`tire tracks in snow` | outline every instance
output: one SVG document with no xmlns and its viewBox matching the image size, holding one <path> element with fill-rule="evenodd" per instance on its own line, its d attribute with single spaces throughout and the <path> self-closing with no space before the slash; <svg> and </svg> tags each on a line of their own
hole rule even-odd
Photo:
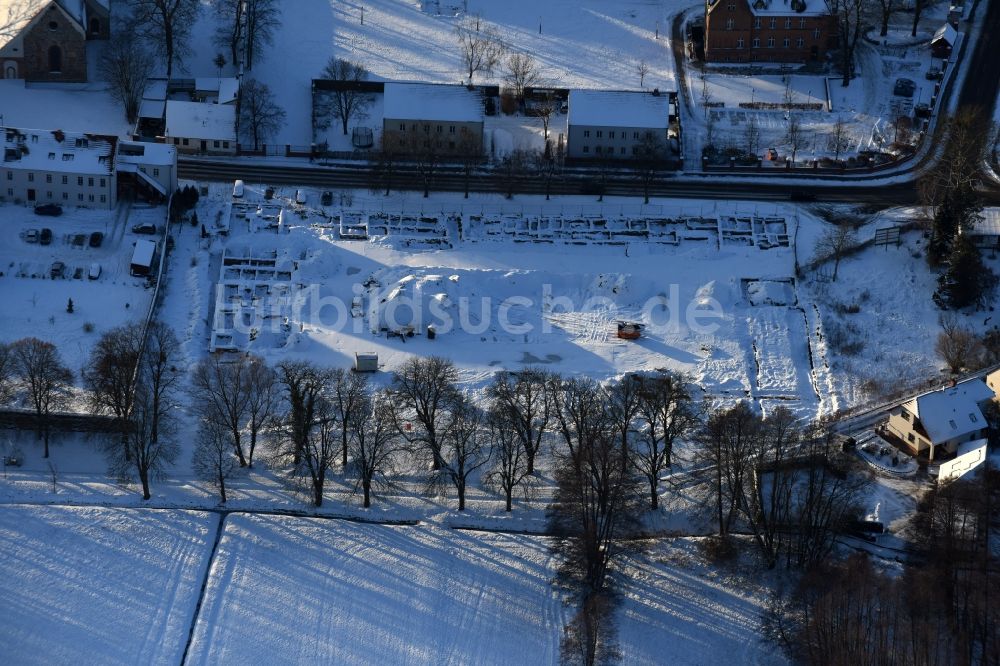
<svg viewBox="0 0 1000 666">
<path fill-rule="evenodd" d="M 219 512 L 218 521 L 215 536 L 210 554 L 206 564 L 198 599 L 191 620 L 187 639 L 180 663 L 183 666 L 187 663 L 188 656 L 196 626 L 200 615 L 212 569 L 224 529 L 224 524 L 227 514 L 226 512 Z"/>
</svg>

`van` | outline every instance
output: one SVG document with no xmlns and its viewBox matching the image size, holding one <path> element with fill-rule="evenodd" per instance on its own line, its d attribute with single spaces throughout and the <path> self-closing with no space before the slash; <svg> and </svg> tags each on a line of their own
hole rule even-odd
<svg viewBox="0 0 1000 666">
<path fill-rule="evenodd" d="M 242 198 L 244 194 L 244 180 L 236 180 L 234 184 L 232 198 Z"/>
<path fill-rule="evenodd" d="M 101 264 L 97 263 L 92 263 L 89 268 L 88 279 L 92 280 L 96 280 L 100 278 L 102 271 Z"/>
<path fill-rule="evenodd" d="M 295 201 L 299 204 L 304 204 L 307 202 L 307 198 L 305 190 L 299 188 L 296 192 Z"/>
</svg>

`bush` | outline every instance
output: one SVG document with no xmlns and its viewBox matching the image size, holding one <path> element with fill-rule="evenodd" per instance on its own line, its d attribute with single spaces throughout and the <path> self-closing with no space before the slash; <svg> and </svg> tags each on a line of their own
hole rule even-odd
<svg viewBox="0 0 1000 666">
<path fill-rule="evenodd" d="M 723 536 L 715 535 L 704 539 L 701 543 L 701 548 L 706 558 L 711 562 L 716 563 L 732 561 L 737 557 L 739 551 L 737 542 L 732 536 L 728 535 Z"/>
<path fill-rule="evenodd" d="M 90 322 L 85 322 L 87 323 L 84 323 L 82 328 L 85 333 L 92 333 L 95 329 L 95 328 L 94 324 Z"/>
</svg>

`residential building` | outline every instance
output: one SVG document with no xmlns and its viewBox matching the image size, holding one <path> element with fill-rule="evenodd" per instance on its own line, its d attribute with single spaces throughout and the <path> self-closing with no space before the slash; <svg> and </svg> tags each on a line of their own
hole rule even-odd
<svg viewBox="0 0 1000 666">
<path fill-rule="evenodd" d="M 237 153 L 236 120 L 236 109 L 234 105 L 226 104 L 214 104 L 174 100 L 167 100 L 165 106 L 165 125 L 163 142 L 174 145 L 179 153 L 192 153 L 230 155 Z"/>
<path fill-rule="evenodd" d="M 572 159 L 614 160 L 634 159 L 640 155 L 645 145 L 661 150 L 666 145 L 670 116 L 670 104 L 668 94 L 657 91 L 630 91 L 570 90 L 568 100 L 568 131 L 566 157 Z"/>
<path fill-rule="evenodd" d="M 981 439 L 987 436 L 989 427 L 983 411 L 987 404 L 996 399 L 997 394 L 986 379 L 974 378 L 948 388 L 926 393 L 890 410 L 886 431 L 907 446 L 914 455 L 925 456 L 931 461 L 956 454 L 961 444 Z M 999 377 L 993 377 L 994 384 L 998 383 Z"/>
<path fill-rule="evenodd" d="M 0 65 L 0 78 L 60 82 L 85 82 L 87 78 L 87 54 L 86 41 L 94 39 L 108 39 L 110 32 L 110 19 L 109 0 L 0 0 Z"/>
<path fill-rule="evenodd" d="M 73 206 L 108 209 L 114 208 L 117 202 L 114 163 L 116 138 L 47 130 L 20 130 L 12 128 L 0 128 L 3 153 L 0 165 L 0 200 L 34 204 L 52 203 Z"/>
<path fill-rule="evenodd" d="M 121 141 L 118 145 L 115 167 L 119 194 L 134 193 L 142 195 L 148 199 L 164 199 L 177 189 L 177 151 L 175 146 L 156 143 Z"/>
<path fill-rule="evenodd" d="M 930 45 L 932 57 L 936 58 L 945 59 L 949 58 L 957 41 L 958 34 L 956 30 L 952 25 L 945 23 L 936 31 L 931 40 Z"/>
<path fill-rule="evenodd" d="M 994 207 L 987 207 L 980 212 L 979 217 L 967 228 L 960 229 L 960 233 L 968 235 L 979 249 L 986 249 L 994 251 L 1000 250 L 1000 208 Z"/>
<path fill-rule="evenodd" d="M 483 154 L 483 129 L 485 113 L 483 90 L 462 85 L 385 82 L 383 98 L 383 141 L 391 141 L 398 152 L 405 154 L 431 150 L 440 155 Z"/>
<path fill-rule="evenodd" d="M 706 0 L 705 13 L 705 60 L 709 62 L 805 62 L 823 59 L 828 51 L 836 48 L 838 40 L 836 20 L 829 12 L 825 0 Z"/>
</svg>

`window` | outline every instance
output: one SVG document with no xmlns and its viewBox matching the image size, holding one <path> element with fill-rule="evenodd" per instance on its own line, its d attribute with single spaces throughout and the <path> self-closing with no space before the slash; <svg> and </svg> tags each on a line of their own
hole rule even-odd
<svg viewBox="0 0 1000 666">
<path fill-rule="evenodd" d="M 88 180 L 88 187 L 93 187 L 94 185 L 94 179 L 93 177 L 89 177 Z"/>
<path fill-rule="evenodd" d="M 952 429 L 956 429 L 957 427 L 957 425 L 955 421 L 953 420 L 949 420 L 949 424 Z"/>
<path fill-rule="evenodd" d="M 805 29 L 806 27 L 806 19 L 804 18 L 800 18 L 799 23 L 799 28 L 801 29 Z"/>
<path fill-rule="evenodd" d="M 158 177 L 159 175 L 159 169 L 154 167 L 153 172 L 154 177 Z"/>
<path fill-rule="evenodd" d="M 907 436 L 907 441 L 912 444 L 915 440 L 913 433 L 908 433 Z"/>
<path fill-rule="evenodd" d="M 67 192 L 63 192 L 62 195 L 62 199 L 64 200 L 68 200 L 68 194 Z"/>
<path fill-rule="evenodd" d="M 774 37 L 770 37 L 767 44 L 768 48 L 773 48 L 775 45 L 775 41 Z"/>
<path fill-rule="evenodd" d="M 100 33 L 100 21 L 96 18 L 91 18 L 90 23 L 90 30 L 91 34 L 95 34 L 95 35 Z"/>
<path fill-rule="evenodd" d="M 783 46 L 784 48 L 788 48 L 790 45 L 790 39 L 786 37 L 786 38 L 783 39 Z"/>
<path fill-rule="evenodd" d="M 596 146 L 595 149 L 595 153 L 597 154 L 601 154 L 602 152 L 602 146 Z"/>
<path fill-rule="evenodd" d="M 583 146 L 582 151 L 585 154 L 589 153 L 589 146 L 585 146 L 587 145 Z"/>
<path fill-rule="evenodd" d="M 47 199 L 51 200 L 53 197 L 52 193 L 51 191 L 47 191 L 46 194 Z"/>
<path fill-rule="evenodd" d="M 423 127 L 423 131 L 428 134 L 430 133 L 430 126 L 429 124 L 425 124 Z"/>
<path fill-rule="evenodd" d="M 726 29 L 730 31 L 734 30 L 735 23 L 734 19 L 730 18 L 729 17 L 726 21 Z"/>
<path fill-rule="evenodd" d="M 637 146 L 633 146 L 632 148 L 632 152 L 633 156 L 637 156 L 639 152 L 639 147 Z"/>
<path fill-rule="evenodd" d="M 603 131 L 598 130 L 596 133 L 596 137 L 598 138 L 602 138 L 603 134 Z"/>
<path fill-rule="evenodd" d="M 755 48 L 759 48 L 760 46 L 760 39 L 755 37 L 752 41 L 752 47 Z"/>
<path fill-rule="evenodd" d="M 14 191 L 13 188 L 8 188 L 7 192 L 8 196 L 12 196 L 14 195 Z"/>
<path fill-rule="evenodd" d="M 652 140 L 653 138 L 653 133 L 648 131 L 645 134 L 645 139 L 648 140 Z"/>
<path fill-rule="evenodd" d="M 625 155 L 626 153 L 626 149 L 625 147 L 621 147 L 620 149 L 620 153 L 621 155 Z"/>
<path fill-rule="evenodd" d="M 100 202 L 102 203 L 106 203 L 106 195 L 102 194 L 101 196 L 100 194 Z"/>
<path fill-rule="evenodd" d="M 451 134 L 455 134 L 456 132 L 456 126 L 452 125 L 450 125 L 449 128 L 449 133 Z"/>
<path fill-rule="evenodd" d="M 81 193 L 78 193 L 78 201 L 82 202 L 83 200 L 83 196 L 85 196 Z"/>
<path fill-rule="evenodd" d="M 55 159 L 55 153 L 53 152 L 49 152 L 48 155 L 48 159 L 53 160 Z"/>
<path fill-rule="evenodd" d="M 230 145 L 230 142 L 228 141 L 223 141 L 223 148 L 225 149 L 229 149 Z"/>
<path fill-rule="evenodd" d="M 13 180 L 13 172 L 9 171 L 7 173 L 7 180 Z"/>
<path fill-rule="evenodd" d="M 214 140 L 213 145 L 214 148 L 218 149 L 220 146 L 220 141 L 216 140 Z"/>
<path fill-rule="evenodd" d="M 100 187 L 106 187 L 106 180 L 105 178 L 101 178 L 100 181 Z"/>
<path fill-rule="evenodd" d="M 28 181 L 30 182 L 34 182 L 34 174 L 30 172 L 28 174 Z"/>
<path fill-rule="evenodd" d="M 146 173 L 146 168 L 144 167 L 140 167 L 139 170 L 140 172 L 145 173 Z"/>
<path fill-rule="evenodd" d="M 46 174 L 46 182 L 47 184 L 51 184 L 52 182 L 52 175 L 50 174 Z"/>
<path fill-rule="evenodd" d="M 614 139 L 615 137 L 615 132 L 613 131 L 609 131 L 609 139 Z"/>
<path fill-rule="evenodd" d="M 754 21 L 754 28 L 756 29 L 760 29 L 761 27 L 761 19 L 760 17 L 756 17 Z"/>
<path fill-rule="evenodd" d="M 785 21 L 784 25 L 785 29 L 791 29 L 792 25 L 792 21 L 791 18 L 786 18 Z"/>
<path fill-rule="evenodd" d="M 78 176 L 77 181 L 78 186 L 83 186 L 83 177 L 79 177 Z"/>
<path fill-rule="evenodd" d="M 639 140 L 640 136 L 639 132 L 634 132 L 633 135 L 633 139 L 635 140 Z"/>
<path fill-rule="evenodd" d="M 49 30 L 53 31 L 57 30 L 59 26 L 57 21 L 50 21 L 48 25 Z"/>
<path fill-rule="evenodd" d="M 819 28 L 815 28 L 813 31 L 813 37 L 818 39 L 820 36 L 820 30 Z"/>
<path fill-rule="evenodd" d="M 189 140 L 188 138 L 184 138 L 182 141 L 182 142 L 184 146 L 188 146 L 189 144 Z"/>
<path fill-rule="evenodd" d="M 585 138 L 589 138 L 590 136 L 590 131 L 588 130 L 584 130 L 583 135 Z"/>
<path fill-rule="evenodd" d="M 735 11 L 736 5 L 735 7 L 735 2 L 729 2 L 727 8 L 729 12 Z"/>
<path fill-rule="evenodd" d="M 909 421 L 910 421 L 910 414 L 904 409 L 902 410 L 901 411 L 901 416 L 904 420 Z"/>
<path fill-rule="evenodd" d="M 776 18 L 772 17 L 770 20 L 769 25 L 772 30 L 776 28 Z"/>
<path fill-rule="evenodd" d="M 95 195 L 91 194 L 87 196 L 90 203 L 94 202 L 94 196 Z"/>
<path fill-rule="evenodd" d="M 50 73 L 61 73 L 61 50 L 59 46 L 53 44 L 48 51 L 48 60 Z"/>
<path fill-rule="evenodd" d="M 406 131 L 406 124 L 404 123 L 400 123 L 399 126 L 399 131 Z"/>
<path fill-rule="evenodd" d="M 63 175 L 61 179 L 61 181 L 63 185 L 67 185 L 68 183 L 68 177 L 65 175 Z"/>
<path fill-rule="evenodd" d="M 438 125 L 437 128 L 437 133 L 443 133 L 443 127 L 442 125 Z"/>
<path fill-rule="evenodd" d="M 744 48 L 745 44 L 744 40 L 742 37 L 737 39 L 737 48 Z"/>
<path fill-rule="evenodd" d="M 800 37 L 796 40 L 796 44 L 798 48 L 803 48 L 804 44 L 804 39 Z"/>
</svg>

